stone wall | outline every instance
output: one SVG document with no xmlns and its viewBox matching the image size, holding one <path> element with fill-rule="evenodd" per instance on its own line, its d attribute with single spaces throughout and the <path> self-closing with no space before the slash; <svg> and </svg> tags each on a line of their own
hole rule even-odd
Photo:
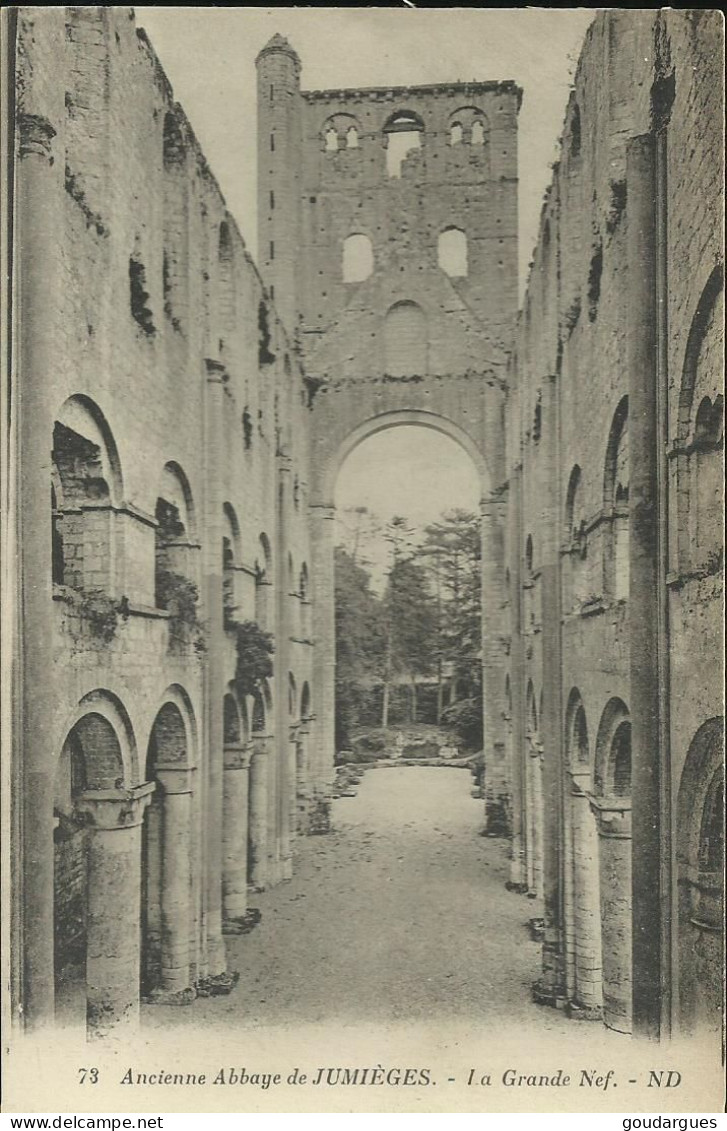
<svg viewBox="0 0 727 1131">
<path fill-rule="evenodd" d="M 677 803 L 685 758 L 700 728 L 718 722 L 723 712 L 718 633 L 722 595 L 721 487 L 717 485 L 723 427 L 717 326 L 723 301 L 719 178 L 721 141 L 720 27 L 714 13 L 607 12 L 597 17 L 589 29 L 578 67 L 518 327 L 508 395 L 508 454 L 511 518 L 508 543 L 512 639 L 510 676 L 513 700 L 524 711 L 530 685 L 540 706 L 545 774 L 551 760 L 555 805 L 546 819 L 544 976 L 536 991 L 543 998 L 597 1016 L 601 999 L 607 1024 L 630 1028 L 631 925 L 623 910 L 632 915 L 640 950 L 633 957 L 635 982 L 654 977 L 652 1008 L 634 998 L 638 1029 L 664 1033 L 682 1026 L 678 986 L 662 997 L 657 978 L 671 985 L 670 955 L 676 951 L 677 887 L 696 859 L 678 861 L 678 843 L 684 843 Z M 578 994 L 579 951 L 594 947 L 593 923 L 578 908 L 579 875 L 585 870 L 597 885 L 590 820 L 577 799 L 585 790 L 599 828 L 603 992 Z M 613 828 L 634 803 L 634 881 L 630 877 L 630 852 L 616 851 Z M 529 813 L 514 819 L 526 842 L 514 844 L 514 881 L 527 883 Z M 516 778 L 524 780 L 528 756 L 525 714 L 514 751 Z M 630 421 L 629 399 L 653 412 L 652 438 L 647 441 L 643 414 Z M 628 736 L 618 798 L 609 767 Z M 633 715 L 633 803 L 628 782 L 631 734 L 615 724 Z M 583 710 L 579 750 L 570 728 L 577 706 Z M 640 170 L 638 146 L 650 155 L 651 183 Z M 545 610 L 558 604 L 561 612 L 546 626 Z M 556 700 L 548 732 L 548 695 Z M 645 567 L 655 581 L 644 588 Z"/>
<path fill-rule="evenodd" d="M 66 815 L 98 790 L 134 798 L 148 780 L 189 856 L 186 904 L 171 892 L 159 895 L 162 916 L 176 914 L 185 945 L 181 990 L 227 975 L 223 940 L 234 861 L 223 864 L 223 814 L 246 831 L 249 812 L 230 807 L 223 760 L 223 697 L 231 690 L 240 718 L 240 745 L 252 740 L 253 698 L 235 691 L 236 655 L 232 625 L 259 617 L 261 584 L 270 596 L 275 671 L 267 690 L 267 711 L 255 723 L 270 765 L 267 795 L 255 803 L 267 806 L 266 862 L 257 882 L 272 883 L 290 872 L 296 792 L 308 792 L 290 773 L 290 742 L 301 727 L 311 740 L 312 631 L 309 624 L 313 585 L 308 515 L 308 392 L 297 355 L 151 46 L 128 8 L 89 8 L 20 11 L 17 42 L 19 250 L 19 475 L 24 513 L 38 519 L 22 530 L 21 583 L 25 590 L 23 695 L 29 707 L 18 755 L 26 806 L 34 815 L 17 847 L 25 862 L 25 930 L 30 934 L 27 985 L 19 991 L 29 1024 L 53 1013 L 53 809 Z M 84 860 L 76 839 L 58 835 L 56 885 L 68 890 L 55 912 L 73 911 L 71 876 Z M 89 874 L 104 876 L 99 798 L 94 796 L 94 827 L 87 850 Z M 118 1020 L 103 994 L 119 973 L 95 970 L 93 1017 Z M 138 855 L 119 871 L 155 905 Z M 175 749 L 160 722 L 166 709 L 175 711 L 180 730 Z M 79 742 L 80 776 L 69 776 L 67 749 Z M 129 936 L 125 963 L 138 966 L 139 937 Z M 89 930 L 107 930 L 91 898 Z M 230 903 L 244 912 L 247 875 Z M 141 800 L 131 824 L 150 822 Z M 117 906 L 104 914 L 125 916 L 129 907 Z"/>
</svg>

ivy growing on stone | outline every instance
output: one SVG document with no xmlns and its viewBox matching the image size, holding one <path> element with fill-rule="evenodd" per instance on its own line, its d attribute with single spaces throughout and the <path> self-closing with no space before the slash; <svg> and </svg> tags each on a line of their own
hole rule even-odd
<svg viewBox="0 0 727 1131">
<path fill-rule="evenodd" d="M 234 682 L 237 693 L 241 697 L 253 695 L 265 680 L 273 675 L 273 665 L 271 657 L 274 653 L 274 646 L 272 634 L 266 632 L 254 621 L 237 622 L 229 613 L 225 615 L 225 628 L 235 633 L 236 659 L 236 668 Z"/>
</svg>

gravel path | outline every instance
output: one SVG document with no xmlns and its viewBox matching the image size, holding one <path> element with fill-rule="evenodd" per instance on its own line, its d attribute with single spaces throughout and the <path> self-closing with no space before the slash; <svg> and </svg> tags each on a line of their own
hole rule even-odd
<svg viewBox="0 0 727 1131">
<path fill-rule="evenodd" d="M 469 796 L 473 780 L 466 770 L 434 767 L 387 767 L 367 771 L 355 796 L 333 802 L 333 834 L 298 840 L 295 878 L 250 900 L 262 910 L 262 922 L 247 936 L 227 938 L 230 967 L 240 971 L 240 982 L 230 996 L 198 1000 L 188 1008 L 144 1008 L 145 1027 L 170 1025 L 256 1027 L 332 1021 L 374 1023 L 465 1019 L 485 1028 L 522 1024 L 545 1033 L 563 1033 L 571 1024 L 557 1011 L 532 1004 L 529 989 L 539 970 L 539 945 L 530 939 L 526 925 L 533 904 L 506 891 L 506 842 L 477 836 L 482 826 L 482 803 Z"/>
</svg>

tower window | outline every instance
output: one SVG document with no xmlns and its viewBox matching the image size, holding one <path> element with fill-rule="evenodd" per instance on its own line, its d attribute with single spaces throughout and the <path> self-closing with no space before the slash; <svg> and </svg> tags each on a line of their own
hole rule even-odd
<svg viewBox="0 0 727 1131">
<path fill-rule="evenodd" d="M 438 263 L 441 269 L 451 277 L 466 277 L 468 273 L 468 258 L 467 239 L 465 233 L 459 228 L 448 228 L 439 235 L 438 244 Z"/>
<path fill-rule="evenodd" d="M 344 241 L 343 248 L 343 259 L 342 263 L 343 281 L 349 283 L 362 281 L 368 278 L 372 273 L 374 264 L 372 243 L 369 237 L 363 234 L 353 234 Z"/>
</svg>

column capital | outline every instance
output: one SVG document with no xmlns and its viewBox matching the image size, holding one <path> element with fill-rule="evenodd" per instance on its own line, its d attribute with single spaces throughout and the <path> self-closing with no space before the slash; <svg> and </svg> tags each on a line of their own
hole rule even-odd
<svg viewBox="0 0 727 1131">
<path fill-rule="evenodd" d="M 20 157 L 24 157 L 33 154 L 44 157 L 51 163 L 53 162 L 52 143 L 57 131 L 46 118 L 37 115 L 21 113 L 18 118 L 19 148 Z"/>
<path fill-rule="evenodd" d="M 155 776 L 160 783 L 165 794 L 189 794 L 193 792 L 194 775 L 196 771 L 196 766 L 174 765 L 157 765 L 155 769 Z"/>
<path fill-rule="evenodd" d="M 571 795 L 581 797 L 591 800 L 590 790 L 591 782 L 591 774 L 590 769 L 585 769 L 569 770 L 571 789 Z"/>
<path fill-rule="evenodd" d="M 225 744 L 223 751 L 224 769 L 229 770 L 248 769 L 252 757 L 255 752 L 252 744 L 248 743 L 246 744 L 232 745 Z"/>
<path fill-rule="evenodd" d="M 261 758 L 268 755 L 270 751 L 270 745 L 273 740 L 273 736 L 259 734 L 252 737 L 252 757 Z"/>
<path fill-rule="evenodd" d="M 81 794 L 76 804 L 78 812 L 85 816 L 90 826 L 100 830 L 112 830 L 136 827 L 142 823 L 144 811 L 156 786 L 154 782 L 148 782 L 131 789 L 119 790 L 93 790 Z"/>
<path fill-rule="evenodd" d="M 230 378 L 224 365 L 218 360 L 214 358 L 205 358 L 204 362 L 206 375 L 208 383 L 213 384 L 226 384 Z"/>
<path fill-rule="evenodd" d="M 599 836 L 620 839 L 631 839 L 631 799 L 608 797 L 597 797 L 589 795 L 590 804 L 598 823 Z"/>
</svg>

